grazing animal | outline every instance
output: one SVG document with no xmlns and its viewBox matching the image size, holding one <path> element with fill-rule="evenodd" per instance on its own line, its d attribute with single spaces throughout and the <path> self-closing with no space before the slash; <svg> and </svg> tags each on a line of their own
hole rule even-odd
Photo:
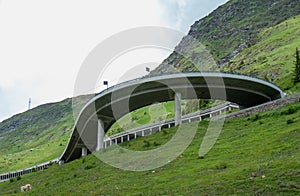
<svg viewBox="0 0 300 196">
<path fill-rule="evenodd" d="M 21 192 L 28 191 L 32 189 L 32 186 L 29 184 L 25 184 L 27 185 L 21 186 Z"/>
</svg>

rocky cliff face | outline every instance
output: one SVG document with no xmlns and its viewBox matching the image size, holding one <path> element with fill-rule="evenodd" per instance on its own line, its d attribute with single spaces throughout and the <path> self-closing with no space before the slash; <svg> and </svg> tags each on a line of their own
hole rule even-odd
<svg viewBox="0 0 300 196">
<path fill-rule="evenodd" d="M 216 66 L 221 66 L 227 63 L 246 48 L 250 47 L 260 41 L 257 35 L 262 29 L 276 25 L 292 17 L 300 14 L 300 1 L 296 0 L 232 0 L 218 8 L 206 17 L 195 22 L 191 27 L 187 36 L 183 38 L 179 45 L 175 49 L 173 53 L 166 59 L 162 63 L 158 68 L 150 74 L 159 74 L 168 72 L 185 71 L 193 71 L 197 70 L 194 64 L 200 64 L 202 70 L 212 70 L 216 68 L 213 66 L 201 66 L 202 57 L 207 58 L 207 55 L 203 55 L 203 49 L 198 49 L 204 47 L 212 56 L 216 62 Z M 190 37 L 194 38 L 202 44 L 201 46 L 191 46 Z M 189 50 L 185 55 L 179 54 L 177 52 L 183 50 Z"/>
</svg>

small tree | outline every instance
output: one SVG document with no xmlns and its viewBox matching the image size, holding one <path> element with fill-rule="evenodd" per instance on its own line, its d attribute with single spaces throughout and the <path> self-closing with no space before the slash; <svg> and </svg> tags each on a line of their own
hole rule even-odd
<svg viewBox="0 0 300 196">
<path fill-rule="evenodd" d="M 296 50 L 296 58 L 295 69 L 294 78 L 294 82 L 295 84 L 299 82 L 300 82 L 300 60 L 299 51 L 297 47 Z"/>
</svg>

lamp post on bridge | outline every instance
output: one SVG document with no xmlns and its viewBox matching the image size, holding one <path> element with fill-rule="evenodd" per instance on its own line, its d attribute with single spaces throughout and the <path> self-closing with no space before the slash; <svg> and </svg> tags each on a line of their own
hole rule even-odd
<svg viewBox="0 0 300 196">
<path fill-rule="evenodd" d="M 150 68 L 148 67 L 146 67 L 146 72 L 148 72 L 148 74 L 146 74 L 150 77 L 149 73 L 150 75 Z"/>
<path fill-rule="evenodd" d="M 108 81 L 103 81 L 103 85 L 107 85 L 106 86 L 108 90 Z"/>
</svg>

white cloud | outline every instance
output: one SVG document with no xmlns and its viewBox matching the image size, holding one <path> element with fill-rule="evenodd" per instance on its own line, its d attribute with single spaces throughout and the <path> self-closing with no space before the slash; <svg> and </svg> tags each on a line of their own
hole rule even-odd
<svg viewBox="0 0 300 196">
<path fill-rule="evenodd" d="M 91 1 L 75 0 L 54 0 L 50 1 L 36 0 L 8 0 L 1 3 L 0 8 L 0 56 L 0 88 L 2 92 L 0 99 L 1 104 L 0 111 L 0 120 L 5 118 L 14 113 L 26 110 L 28 98 L 32 96 L 33 106 L 43 103 L 57 101 L 72 96 L 74 82 L 80 66 L 84 59 L 93 48 L 104 39 L 123 30 L 139 26 L 156 25 L 164 26 L 164 22 L 161 18 L 162 10 L 158 1 L 154 0 L 148 1 L 131 0 L 125 1 L 119 1 L 115 0 L 107 1 L 89 0 Z"/>
</svg>

